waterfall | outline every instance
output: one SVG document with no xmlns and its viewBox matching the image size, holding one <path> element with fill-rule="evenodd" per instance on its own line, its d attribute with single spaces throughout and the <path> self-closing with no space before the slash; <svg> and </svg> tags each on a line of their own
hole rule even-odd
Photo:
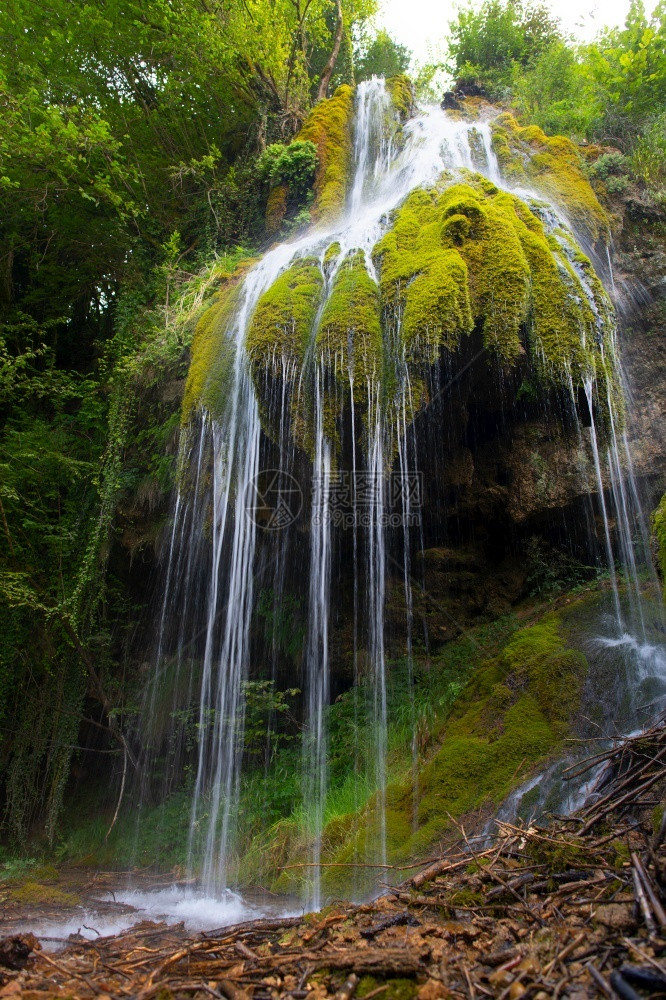
<svg viewBox="0 0 666 1000">
<path fill-rule="evenodd" d="M 325 718 L 330 689 L 328 627 L 330 596 L 331 525 L 330 520 L 331 476 L 331 446 L 324 433 L 323 394 L 323 373 L 318 366 L 315 378 L 315 450 L 313 476 L 313 494 L 311 524 L 311 542 L 309 602 L 309 623 L 306 658 L 307 723 L 308 730 L 304 745 L 305 805 L 309 814 L 313 841 L 312 861 L 314 868 L 307 900 L 311 909 L 320 908 L 321 879 L 319 865 L 321 858 L 321 839 L 324 822 L 327 782 L 327 736 Z"/>
<path fill-rule="evenodd" d="M 388 696 L 386 625 L 387 586 L 392 564 L 399 568 L 404 604 L 408 685 L 413 696 L 413 550 L 420 525 L 418 498 L 409 487 L 423 474 L 414 422 L 423 396 L 435 401 L 445 389 L 436 365 L 416 387 L 413 366 L 400 339 L 401 315 L 393 317 L 380 362 L 360 379 L 354 366 L 360 347 L 350 330 L 347 343 L 332 350 L 317 339 L 339 280 L 361 260 L 372 289 L 378 284 L 371 252 L 391 226 L 391 215 L 414 189 L 434 186 L 446 171 L 451 178 L 476 170 L 501 190 L 514 191 L 501 175 L 489 123 L 457 121 L 439 108 L 428 108 L 400 128 L 384 81 L 374 79 L 357 87 L 352 170 L 346 209 L 339 218 L 272 248 L 241 280 L 238 300 L 225 325 L 225 344 L 233 358 L 220 413 L 202 412 L 181 435 L 180 481 L 169 538 L 154 671 L 145 701 L 146 761 L 161 754 L 157 699 L 167 673 L 173 675 L 170 711 L 181 711 L 198 685 L 198 717 L 190 720 L 197 746 L 189 831 L 190 869 L 212 896 L 233 880 L 246 709 L 245 692 L 254 662 L 259 580 L 272 579 L 273 630 L 269 646 L 273 679 L 278 652 L 277 627 L 288 564 L 295 562 L 307 618 L 298 684 L 303 692 L 303 810 L 312 866 L 303 894 L 309 908 L 322 906 L 321 869 L 329 777 L 328 711 L 332 695 L 332 602 L 346 529 L 351 529 L 353 670 L 355 689 L 363 684 L 368 696 L 354 699 L 354 725 L 367 733 L 372 760 L 355 751 L 357 769 L 374 793 L 375 832 L 368 841 L 372 863 L 387 864 Z M 606 642 L 634 644 L 648 671 L 666 672 L 662 656 L 650 654 L 642 608 L 642 566 L 650 565 L 648 531 L 643 521 L 618 397 L 610 392 L 610 380 L 618 375 L 618 349 L 608 362 L 603 428 L 597 382 L 591 370 L 583 383 L 590 423 L 581 425 L 572 375 L 569 401 L 597 495 L 613 597 L 615 626 Z M 262 399 L 246 342 L 259 302 L 280 275 L 299 262 L 317 269 L 321 289 L 301 361 L 273 347 L 260 372 Z M 570 257 L 570 269 L 597 320 L 601 342 L 612 319 L 598 308 L 599 298 L 570 247 L 576 246 L 560 206 L 545 205 L 542 191 L 514 190 L 535 209 L 547 231 Z M 268 468 L 279 499 L 298 480 L 303 510 L 299 523 L 289 503 L 271 534 L 256 513 L 266 498 L 259 486 Z M 414 782 L 418 749 L 412 702 Z M 395 374 L 388 390 L 383 375 L 388 367 Z M 337 255 L 329 261 L 326 250 L 336 243 Z M 391 488 L 394 473 L 399 477 L 397 496 Z"/>
</svg>

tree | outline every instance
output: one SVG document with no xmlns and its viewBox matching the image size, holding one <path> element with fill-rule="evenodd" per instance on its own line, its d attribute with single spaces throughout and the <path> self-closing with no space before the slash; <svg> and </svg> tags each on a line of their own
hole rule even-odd
<svg viewBox="0 0 666 1000">
<path fill-rule="evenodd" d="M 365 37 L 357 47 L 355 55 L 355 77 L 358 82 L 369 79 L 373 76 L 384 77 L 389 77 L 405 73 L 408 69 L 411 61 L 411 52 L 407 47 L 397 43 L 384 29 L 380 29 L 372 38 Z"/>
<path fill-rule="evenodd" d="M 124 704 L 118 665 L 126 654 L 133 599 L 113 578 L 117 510 L 147 482 L 159 498 L 169 489 L 173 457 L 167 449 L 179 417 L 155 389 L 160 379 L 182 380 L 185 357 L 182 335 L 169 325 L 166 290 L 175 274 L 191 273 L 216 253 L 262 238 L 264 183 L 257 163 L 265 146 L 290 139 L 303 118 L 337 44 L 340 13 L 347 40 L 375 9 L 375 0 L 72 0 L 6 0 L 0 8 L 0 538 L 0 787 L 4 796 L 3 820 L 19 840 L 41 814 L 52 836 L 84 710 L 96 714 L 92 725 L 122 739 L 115 714 Z M 303 142 L 283 152 L 278 173 L 302 190 L 314 170 L 315 149 Z"/>
<path fill-rule="evenodd" d="M 515 63 L 524 68 L 535 62 L 539 55 L 561 38 L 557 21 L 544 4 L 538 2 L 525 5 L 519 0 L 487 0 L 478 8 L 469 7 L 459 10 L 457 17 L 450 25 L 447 69 L 457 80 L 474 78 L 484 86 L 491 98 L 498 98 L 510 87 Z"/>
</svg>

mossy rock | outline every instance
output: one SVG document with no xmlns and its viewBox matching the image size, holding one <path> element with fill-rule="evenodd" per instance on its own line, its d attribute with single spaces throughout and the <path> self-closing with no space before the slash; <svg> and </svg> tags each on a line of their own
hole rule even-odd
<svg viewBox="0 0 666 1000">
<path fill-rule="evenodd" d="M 577 711 L 588 666 L 584 655 L 567 647 L 556 616 L 550 615 L 537 625 L 517 631 L 499 655 L 483 664 L 461 694 L 449 718 L 443 723 L 437 749 L 419 771 L 416 813 L 411 779 L 390 783 L 386 791 L 386 824 L 388 857 L 397 866 L 432 849 L 453 826 L 451 819 L 476 811 L 486 805 L 493 810 L 525 777 L 525 772 L 542 765 L 561 750 L 562 742 Z M 351 830 L 348 842 L 326 856 L 326 861 L 349 862 L 363 855 L 368 846 L 379 840 L 381 820 L 376 796 L 364 808 L 364 823 Z M 340 892 L 345 876 L 335 871 L 335 887 Z"/>
<path fill-rule="evenodd" d="M 202 408 L 216 415 L 222 412 L 230 382 L 235 358 L 235 346 L 228 335 L 239 300 L 242 279 L 253 262 L 247 260 L 232 273 L 221 272 L 218 280 L 221 286 L 206 305 L 195 327 L 191 351 L 191 357 L 181 412 L 182 421 L 185 425 L 191 418 L 195 411 Z"/>
<path fill-rule="evenodd" d="M 281 184 L 271 189 L 268 197 L 265 216 L 266 231 L 269 236 L 273 236 L 278 233 L 286 216 L 289 190 L 286 184 Z"/>
<path fill-rule="evenodd" d="M 368 397 L 368 382 L 379 381 L 382 375 L 382 332 L 380 320 L 380 303 L 378 286 L 367 271 L 363 253 L 359 251 L 352 254 L 343 261 L 336 274 L 332 290 L 323 312 L 316 335 L 318 352 L 325 366 L 329 368 L 334 378 L 346 375 L 353 389 L 354 398 L 362 401 Z"/>
<path fill-rule="evenodd" d="M 406 74 L 398 74 L 386 79 L 385 86 L 391 97 L 393 107 L 400 121 L 404 123 L 414 114 L 415 108 L 414 88 L 410 79 Z"/>
<path fill-rule="evenodd" d="M 246 347 L 254 370 L 276 366 L 282 367 L 282 362 L 302 364 L 323 288 L 324 279 L 318 259 L 307 257 L 295 261 L 287 270 L 283 271 L 258 302 L 247 332 Z"/>
<path fill-rule="evenodd" d="M 384 309 L 401 316 L 401 333 L 409 360 L 424 362 L 436 358 L 441 348 L 456 351 L 462 337 L 476 327 L 482 331 L 484 343 L 504 364 L 513 364 L 529 350 L 533 363 L 549 382 L 582 384 L 587 379 L 617 381 L 602 358 L 614 356 L 612 351 L 599 349 L 603 339 L 612 336 L 612 309 L 589 261 L 564 231 L 549 232 L 541 218 L 516 196 L 501 191 L 478 176 L 470 174 L 469 183 L 449 185 L 442 190 L 414 191 L 395 215 L 393 227 L 376 246 L 372 254 L 379 271 Z"/>
<path fill-rule="evenodd" d="M 326 250 L 323 258 L 322 265 L 325 274 L 330 274 L 334 268 L 341 253 L 341 246 L 339 242 L 333 242 Z"/>
<path fill-rule="evenodd" d="M 610 218 L 600 203 L 584 172 L 584 161 L 576 145 L 568 138 L 561 136 L 548 137 L 537 125 L 521 127 L 509 113 L 503 113 L 492 123 L 493 137 L 492 143 L 503 176 L 510 181 L 528 183 L 544 193 L 557 204 L 576 227 L 583 231 L 592 242 L 609 235 Z"/>
<path fill-rule="evenodd" d="M 353 89 L 346 84 L 337 88 L 332 97 L 317 104 L 308 117 L 297 137 L 297 141 L 312 141 L 317 149 L 317 167 L 314 186 L 315 199 L 311 214 L 313 221 L 318 223 L 333 220 L 343 209 L 347 192 L 352 145 L 351 130 L 353 114 Z"/>
</svg>

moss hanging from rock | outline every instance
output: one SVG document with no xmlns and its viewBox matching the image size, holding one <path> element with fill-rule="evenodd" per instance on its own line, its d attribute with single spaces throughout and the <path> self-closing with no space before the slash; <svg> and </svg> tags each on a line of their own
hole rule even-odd
<svg viewBox="0 0 666 1000">
<path fill-rule="evenodd" d="M 581 384 L 586 377 L 608 378 L 600 345 L 612 330 L 610 304 L 588 260 L 563 230 L 547 231 L 544 222 L 518 197 L 501 191 L 482 177 L 470 174 L 469 183 L 452 185 L 439 190 L 413 192 L 396 214 L 392 230 L 377 244 L 373 256 L 380 270 L 383 305 L 389 312 L 402 315 L 401 332 L 409 360 L 433 360 L 441 347 L 455 351 L 462 337 L 476 326 L 482 331 L 484 343 L 503 363 L 514 364 L 529 344 L 533 362 L 551 382 Z"/>
<path fill-rule="evenodd" d="M 666 493 L 662 498 L 659 505 L 653 515 L 653 528 L 657 543 L 657 550 L 660 569 L 665 588 L 664 593 L 666 598 Z"/>
<path fill-rule="evenodd" d="M 402 315 L 401 333 L 408 359 L 434 361 L 441 344 L 453 350 L 457 347 L 461 333 L 471 331 L 473 324 L 469 295 L 466 265 L 457 250 L 444 246 L 441 237 L 441 219 L 437 214 L 437 193 L 419 190 L 410 195 L 396 216 L 394 226 L 375 247 L 372 257 L 380 269 L 380 283 L 383 305 L 389 312 Z"/>
<path fill-rule="evenodd" d="M 530 268 L 522 247 L 512 207 L 503 202 L 500 195 L 485 196 L 466 186 L 456 185 L 444 192 L 439 205 L 443 215 L 442 244 L 457 248 L 467 266 L 473 315 L 481 325 L 485 346 L 493 349 L 502 360 L 511 363 L 523 352 L 520 334 L 529 312 L 530 300 Z"/>
<path fill-rule="evenodd" d="M 581 230 L 594 242 L 609 234 L 609 219 L 583 171 L 583 160 L 575 144 L 564 136 L 549 137 L 537 126 L 520 127 L 511 114 L 505 113 L 496 118 L 491 125 L 493 135 L 492 144 L 503 175 L 509 182 L 528 184 L 541 191 L 559 205 L 574 225 Z"/>
<path fill-rule="evenodd" d="M 399 74 L 386 79 L 385 84 L 387 90 L 391 96 L 393 106 L 402 124 L 405 122 L 414 114 L 415 108 L 414 92 L 410 78 L 404 74 Z"/>
<path fill-rule="evenodd" d="M 566 635 L 571 626 L 571 608 L 565 618 L 552 612 L 533 625 L 513 632 L 490 659 L 481 660 L 447 713 L 440 716 L 433 735 L 434 747 L 427 758 L 419 761 L 417 776 L 411 768 L 391 777 L 386 792 L 385 825 L 388 861 L 398 866 L 423 856 L 454 833 L 452 818 L 478 823 L 484 809 L 490 814 L 509 793 L 560 753 L 578 712 L 588 667 L 585 655 L 567 645 Z M 372 795 L 357 810 L 335 815 L 326 823 L 322 836 L 322 861 L 333 866 L 322 868 L 322 887 L 326 895 L 348 896 L 353 881 L 356 893 L 371 892 L 377 875 L 370 869 L 348 867 L 378 855 L 381 842 L 383 809 L 378 795 Z M 283 822 L 258 839 L 257 850 L 249 854 L 257 868 L 243 865 L 243 875 L 266 885 L 271 877 L 273 891 L 296 891 L 304 872 L 284 868 L 308 856 L 308 833 L 296 820 Z M 271 841 L 275 845 L 272 858 L 267 849 Z M 418 798 L 414 797 L 414 779 L 418 788 Z"/>
<path fill-rule="evenodd" d="M 323 287 L 323 275 L 317 259 L 310 257 L 299 259 L 280 275 L 273 284 L 260 298 L 249 326 L 246 343 L 248 353 L 254 370 L 270 368 L 276 358 L 301 364 L 312 328 Z"/>
<path fill-rule="evenodd" d="M 327 276 L 331 273 L 341 253 L 341 246 L 339 242 L 333 242 L 327 249 L 324 255 L 322 264 L 324 271 Z"/>
<path fill-rule="evenodd" d="M 353 111 L 353 89 L 347 85 L 341 85 L 330 99 L 321 102 L 313 109 L 297 137 L 299 141 L 312 141 L 316 147 L 318 162 L 314 186 L 315 200 L 312 212 L 313 222 L 328 221 L 335 217 L 343 208 L 347 190 L 352 143 L 351 136 L 351 126 Z"/>
<path fill-rule="evenodd" d="M 183 424 L 187 423 L 197 408 L 201 407 L 216 415 L 222 412 L 229 384 L 234 357 L 234 346 L 227 335 L 239 298 L 241 280 L 253 262 L 248 260 L 232 274 L 224 271 L 219 274 L 220 287 L 197 322 L 193 338 L 190 364 L 181 412 Z"/>
<path fill-rule="evenodd" d="M 343 261 L 335 277 L 332 290 L 323 312 L 316 338 L 318 352 L 333 375 L 348 375 L 354 397 L 358 402 L 367 399 L 367 385 L 369 381 L 380 381 L 382 373 L 382 333 L 380 319 L 379 289 L 367 270 L 363 253 L 359 251 L 352 254 Z"/>
<path fill-rule="evenodd" d="M 289 190 L 286 184 L 281 184 L 271 189 L 267 202 L 265 218 L 266 231 L 269 236 L 275 236 L 279 231 L 286 214 Z"/>
</svg>

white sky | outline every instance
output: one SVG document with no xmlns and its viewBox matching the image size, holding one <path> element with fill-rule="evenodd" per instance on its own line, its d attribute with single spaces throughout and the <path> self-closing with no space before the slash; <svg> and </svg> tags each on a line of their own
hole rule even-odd
<svg viewBox="0 0 666 1000">
<path fill-rule="evenodd" d="M 448 23 L 455 15 L 457 5 L 456 0 L 381 0 L 381 11 L 377 21 L 399 42 L 408 46 L 413 52 L 416 60 L 422 62 L 437 56 L 448 29 Z M 622 24 L 629 9 L 629 0 L 604 0 L 600 3 L 589 0 L 545 0 L 561 20 L 564 30 L 582 40 L 591 40 L 603 26 Z M 655 4 L 647 0 L 645 9 L 650 10 Z"/>
</svg>

